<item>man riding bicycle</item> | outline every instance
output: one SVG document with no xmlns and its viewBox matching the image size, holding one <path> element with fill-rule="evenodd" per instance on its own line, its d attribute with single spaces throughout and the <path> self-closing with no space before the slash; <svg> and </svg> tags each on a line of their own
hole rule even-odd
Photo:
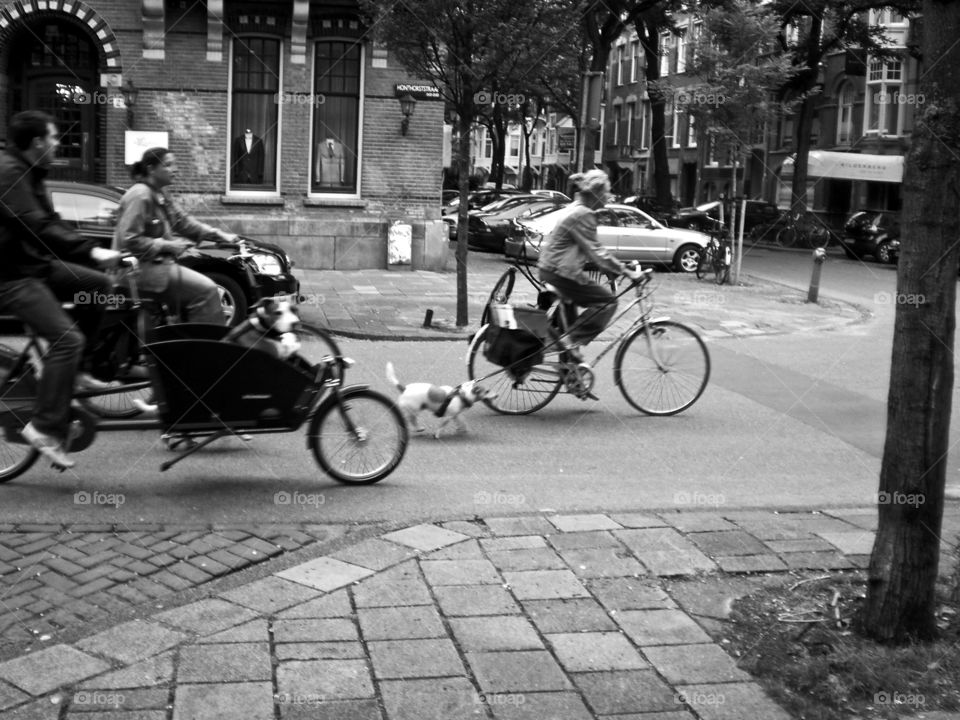
<svg viewBox="0 0 960 720">
<path fill-rule="evenodd" d="M 74 389 L 99 390 L 108 386 L 82 371 L 82 362 L 92 348 L 113 286 L 107 276 L 90 268 L 94 265 L 116 265 L 121 254 L 85 240 L 54 211 L 43 181 L 59 146 L 59 133 L 52 117 L 40 111 L 25 111 L 12 116 L 8 126 L 8 147 L 0 156 L 0 294 L 0 310 L 13 314 L 49 343 L 44 358 L 32 418 L 22 431 L 23 438 L 59 467 L 68 468 L 75 464 L 64 448 L 68 430 L 70 404 Z M 62 307 L 61 302 L 74 302 L 75 321 Z"/>
<path fill-rule="evenodd" d="M 589 343 L 605 329 L 616 313 L 617 303 L 616 297 L 610 289 L 590 279 L 584 268 L 589 263 L 612 276 L 625 275 L 631 279 L 639 279 L 641 271 L 628 268 L 608 252 L 598 240 L 595 210 L 603 207 L 611 190 L 607 173 L 597 169 L 570 177 L 577 187 L 576 198 L 542 246 L 538 263 L 540 279 L 556 288 L 564 297 L 585 308 L 570 329 L 567 337 L 561 340 L 570 359 L 578 363 L 584 360 L 576 348 Z"/>
</svg>

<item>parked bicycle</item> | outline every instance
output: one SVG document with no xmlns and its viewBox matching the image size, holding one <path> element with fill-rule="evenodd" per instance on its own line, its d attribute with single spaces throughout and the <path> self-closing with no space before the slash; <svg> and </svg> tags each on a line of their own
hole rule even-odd
<svg viewBox="0 0 960 720">
<path fill-rule="evenodd" d="M 94 440 L 98 431 L 160 429 L 164 434 L 199 439 L 191 447 L 160 466 L 163 471 L 216 440 L 230 435 L 291 432 L 306 424 L 307 445 L 319 466 L 336 481 L 353 484 L 372 484 L 389 475 L 402 461 L 408 439 L 405 422 L 391 399 L 363 385 L 344 385 L 346 371 L 354 362 L 329 348 L 336 346 L 325 331 L 301 323 L 296 330 L 301 348 L 285 361 L 265 351 L 222 341 L 231 328 L 224 325 L 177 324 L 160 326 L 140 338 L 149 380 L 118 384 L 106 390 L 76 392 L 71 412 L 67 452 L 84 451 Z M 13 316 L 0 316 L 0 482 L 8 481 L 31 468 L 40 454 L 20 436 L 35 401 L 42 350 L 40 338 Z M 89 410 L 113 396 L 130 394 L 144 391 L 156 405 L 157 418 L 101 418 Z M 148 306 L 137 295 L 135 277 L 130 276 L 130 305 L 122 311 L 145 314 Z"/>
<path fill-rule="evenodd" d="M 485 403 L 497 412 L 514 415 L 530 414 L 546 406 L 563 388 L 581 399 L 594 398 L 595 367 L 611 350 L 615 350 L 613 373 L 615 382 L 626 400 L 636 409 L 649 415 L 672 415 L 687 409 L 700 398 L 709 380 L 710 360 L 706 345 L 692 328 L 664 317 L 652 317 L 651 284 L 652 270 L 645 270 L 638 280 L 628 282 L 617 294 L 618 299 L 633 291 L 635 296 L 614 319 L 611 326 L 636 308 L 639 314 L 592 361 L 579 363 L 563 349 L 562 339 L 575 318 L 575 307 L 549 286 L 534 280 L 538 293 L 538 307 L 523 307 L 510 303 L 515 274 L 505 273 L 490 296 L 497 301 L 485 308 L 485 323 L 471 341 L 466 358 L 468 378 L 485 382 L 496 396 L 484 399 Z"/>
<path fill-rule="evenodd" d="M 721 285 L 728 282 L 732 260 L 732 251 L 730 241 L 722 230 L 714 230 L 709 233 L 710 238 L 706 246 L 701 251 L 696 271 L 697 278 L 701 280 L 712 275 L 716 284 Z"/>
<path fill-rule="evenodd" d="M 829 243 L 831 232 L 821 224 L 813 214 L 794 211 L 785 215 L 784 225 L 777 233 L 775 237 L 775 243 L 784 247 L 791 247 L 812 248 L 825 246 Z"/>
</svg>

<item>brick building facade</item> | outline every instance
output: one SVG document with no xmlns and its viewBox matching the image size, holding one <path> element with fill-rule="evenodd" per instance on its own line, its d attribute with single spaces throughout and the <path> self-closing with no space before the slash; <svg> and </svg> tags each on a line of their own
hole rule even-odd
<svg viewBox="0 0 960 720">
<path fill-rule="evenodd" d="M 54 114 L 60 128 L 62 164 L 53 170 L 52 177 L 126 187 L 130 181 L 124 146 L 145 132 L 164 132 L 180 167 L 174 190 L 193 214 L 245 235 L 276 241 L 302 267 L 344 269 L 386 267 L 389 226 L 400 220 L 413 228 L 412 268 L 441 269 L 449 259 L 443 223 L 439 219 L 442 172 L 443 104 L 421 91 L 405 133 L 401 131 L 400 86 L 422 85 L 397 63 L 389 49 L 373 43 L 360 20 L 354 0 L 209 0 L 201 2 L 174 0 L 0 0 L 0 140 L 10 115 L 24 108 L 39 108 Z M 137 89 L 135 105 L 124 105 L 124 85 Z"/>
</svg>

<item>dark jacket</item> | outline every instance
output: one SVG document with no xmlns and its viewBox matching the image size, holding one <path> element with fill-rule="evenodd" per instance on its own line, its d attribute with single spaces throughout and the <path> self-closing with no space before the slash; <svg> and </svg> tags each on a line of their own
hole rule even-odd
<svg viewBox="0 0 960 720">
<path fill-rule="evenodd" d="M 50 262 L 55 259 L 93 266 L 89 251 L 96 246 L 96 241 L 83 239 L 77 231 L 64 222 L 54 210 L 43 181 L 47 170 L 32 166 L 15 148 L 0 152 L 0 282 L 32 277 L 45 277 L 49 271 Z"/>
</svg>

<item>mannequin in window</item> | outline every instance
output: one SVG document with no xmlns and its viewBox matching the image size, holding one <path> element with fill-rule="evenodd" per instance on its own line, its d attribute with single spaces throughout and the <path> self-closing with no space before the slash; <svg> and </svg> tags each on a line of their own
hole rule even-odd
<svg viewBox="0 0 960 720">
<path fill-rule="evenodd" d="M 315 168 L 315 176 L 320 185 L 342 185 L 344 181 L 344 156 L 342 144 L 333 138 L 328 138 L 317 145 Z"/>
<path fill-rule="evenodd" d="M 250 128 L 246 128 L 243 133 L 236 138 L 233 145 L 232 181 L 236 184 L 262 184 L 264 168 L 264 147 L 261 138 L 255 135 Z"/>
</svg>

